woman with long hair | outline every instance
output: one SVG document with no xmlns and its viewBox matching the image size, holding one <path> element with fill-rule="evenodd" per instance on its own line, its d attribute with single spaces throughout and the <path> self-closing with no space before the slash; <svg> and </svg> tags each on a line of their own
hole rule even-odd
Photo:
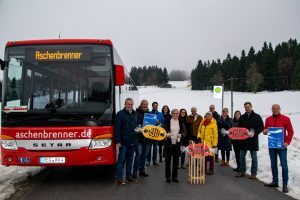
<svg viewBox="0 0 300 200">
<path fill-rule="evenodd" d="M 235 155 L 236 162 L 237 166 L 233 171 L 238 172 L 240 171 L 240 141 L 236 140 L 232 140 L 231 143 L 232 143 Z M 238 109 L 234 114 L 234 118 L 232 120 L 232 127 L 239 127 L 240 121 L 241 113 Z"/>
<path fill-rule="evenodd" d="M 187 111 L 184 109 L 180 109 L 180 113 L 179 118 L 180 122 L 184 125 L 184 128 L 187 135 L 186 136 L 183 140 L 182 138 L 181 149 L 183 149 L 188 146 L 189 144 L 189 140 L 190 136 L 189 131 L 190 130 L 189 127 Z M 181 161 L 179 166 L 177 167 L 179 168 L 186 169 L 186 167 L 184 165 L 186 156 L 186 152 L 183 150 L 181 152 Z"/>
</svg>

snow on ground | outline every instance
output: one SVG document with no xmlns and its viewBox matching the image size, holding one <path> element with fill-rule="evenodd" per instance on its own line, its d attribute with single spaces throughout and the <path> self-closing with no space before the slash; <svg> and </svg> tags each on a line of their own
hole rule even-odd
<svg viewBox="0 0 300 200">
<path fill-rule="evenodd" d="M 0 199 L 5 199 L 15 192 L 14 184 L 18 183 L 27 179 L 27 178 L 32 176 L 39 172 L 42 169 L 39 167 L 15 167 L 17 166 L 8 167 L 2 166 L 0 163 Z"/>
<path fill-rule="evenodd" d="M 266 117 L 271 114 L 271 105 L 277 103 L 281 105 L 282 113 L 286 113 L 291 119 L 294 129 L 294 138 L 288 149 L 289 183 L 290 192 L 287 194 L 299 200 L 300 194 L 300 135 L 299 137 L 300 129 L 300 106 L 299 102 L 300 98 L 300 92 L 288 91 L 284 91 L 282 92 L 261 92 L 256 94 L 250 93 L 234 92 L 233 96 L 234 110 L 239 110 L 243 113 L 244 111 L 243 106 L 244 102 L 248 101 L 252 102 L 254 111 L 262 115 L 264 121 Z M 173 88 L 168 89 L 164 88 L 150 87 L 144 87 L 140 88 L 140 98 L 149 100 L 150 106 L 153 101 L 159 102 L 159 108 L 161 109 L 163 105 L 168 105 L 170 109 L 175 108 L 179 109 L 184 108 L 190 113 L 190 108 L 194 106 L 198 107 L 198 113 L 203 116 L 208 110 L 210 104 L 214 104 L 216 106 L 216 110 L 220 113 L 222 105 L 221 99 L 214 99 L 212 91 L 192 91 L 186 86 L 190 83 L 187 80 L 182 82 L 171 82 Z M 257 177 L 262 181 L 267 182 L 271 182 L 272 180 L 271 170 L 267 144 L 267 136 L 260 134 L 260 150 L 258 153 L 258 173 Z M 230 92 L 224 92 L 224 107 L 228 107 L 230 111 L 231 102 L 230 97 L 231 96 Z M 251 159 L 249 152 L 247 158 L 247 163 L 248 173 L 250 173 Z M 236 167 L 233 151 L 231 154 L 231 166 Z M 279 170 L 279 176 L 280 186 L 282 186 L 281 181 L 281 170 L 280 163 L 278 160 Z M 281 187 L 277 188 L 281 191 Z"/>
</svg>

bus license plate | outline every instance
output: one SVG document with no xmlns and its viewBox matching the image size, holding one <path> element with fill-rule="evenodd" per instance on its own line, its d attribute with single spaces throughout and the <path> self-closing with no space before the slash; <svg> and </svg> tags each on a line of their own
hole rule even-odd
<svg viewBox="0 0 300 200">
<path fill-rule="evenodd" d="M 64 164 L 65 162 L 65 157 L 40 157 L 40 164 Z"/>
</svg>

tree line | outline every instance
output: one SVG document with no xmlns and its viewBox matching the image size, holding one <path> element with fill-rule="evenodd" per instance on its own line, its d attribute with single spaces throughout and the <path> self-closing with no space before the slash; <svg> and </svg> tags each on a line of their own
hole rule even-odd
<svg viewBox="0 0 300 200">
<path fill-rule="evenodd" d="M 226 90 L 230 89 L 230 80 L 232 76 L 234 81 L 233 88 L 234 91 L 243 91 L 254 92 L 266 90 L 271 91 L 294 90 L 300 90 L 300 43 L 298 43 L 296 39 L 291 39 L 286 42 L 283 42 L 277 45 L 273 48 L 272 43 L 264 42 L 263 47 L 256 52 L 252 46 L 246 55 L 245 50 L 242 50 L 240 57 L 232 56 L 229 52 L 226 58 L 221 61 L 220 59 L 209 61 L 205 61 L 199 60 L 196 68 L 192 70 L 191 75 L 192 90 L 204 90 L 211 89 L 213 85 L 221 85 L 223 82 Z"/>
<path fill-rule="evenodd" d="M 138 85 L 165 85 L 167 84 L 169 80 L 169 76 L 168 72 L 166 68 L 160 68 L 157 66 L 153 66 L 135 67 L 135 66 L 131 68 L 130 75 L 137 86 Z"/>
</svg>

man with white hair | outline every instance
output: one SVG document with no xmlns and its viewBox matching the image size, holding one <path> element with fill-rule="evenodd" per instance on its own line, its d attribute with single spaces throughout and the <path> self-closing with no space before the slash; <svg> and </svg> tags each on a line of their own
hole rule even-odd
<svg viewBox="0 0 300 200">
<path fill-rule="evenodd" d="M 116 116 L 114 132 L 115 138 L 116 147 L 119 152 L 117 162 L 117 179 L 118 179 L 117 183 L 120 187 L 125 185 L 123 178 L 123 167 L 126 162 L 126 182 L 138 182 L 134 179 L 132 179 L 132 168 L 134 153 L 134 151 L 138 143 L 138 138 L 135 132 L 136 127 L 138 126 L 136 113 L 133 109 L 134 102 L 132 98 L 127 98 L 125 101 L 124 109 L 119 111 Z"/>
<path fill-rule="evenodd" d="M 191 110 L 191 115 L 188 116 L 188 121 L 191 131 L 191 137 L 189 139 L 191 143 L 192 141 L 196 143 L 199 143 L 199 140 L 197 138 L 198 130 L 201 123 L 203 119 L 203 117 L 197 113 L 197 109 L 196 107 L 192 107 Z"/>
<path fill-rule="evenodd" d="M 294 132 L 293 129 L 290 119 L 290 118 L 280 113 L 281 109 L 279 104 L 275 104 L 273 105 L 272 106 L 272 116 L 270 116 L 266 119 L 263 133 L 266 135 L 268 134 L 268 128 L 271 127 L 279 127 L 283 128 L 284 132 L 284 149 L 270 148 L 269 147 L 269 152 L 271 164 L 272 173 L 273 179 L 271 183 L 265 184 L 265 186 L 270 187 L 278 187 L 278 175 L 277 156 L 279 155 L 280 160 L 282 169 L 283 185 L 283 192 L 286 193 L 288 192 L 288 186 L 287 188 L 288 180 L 288 175 L 287 154 L 287 148 L 290 144 L 292 140 Z"/>
</svg>

